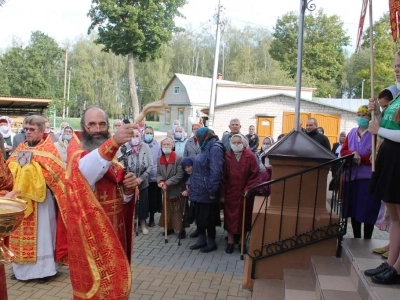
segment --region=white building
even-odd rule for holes
[[[234,118],[240,119],[242,126],[242,133],[248,133],[248,128],[251,124],[256,126],[256,130],[260,137],[272,136],[276,139],[282,133],[287,133],[293,129],[294,125],[295,98],[296,92],[295,87],[259,85],[252,85],[218,79],[217,84],[217,98],[214,117],[214,132],[222,137],[223,132],[228,130],[229,121]],[[175,74],[163,91],[162,97],[170,107],[166,111],[164,115],[160,116],[160,131],[170,131],[173,120],[179,119],[181,123],[190,132],[191,121],[195,122],[197,117],[206,120],[210,101],[211,85],[211,78],[200,77],[180,74]],[[332,143],[337,141],[340,131],[347,131],[356,126],[356,110],[361,105],[366,105],[369,101],[358,99],[328,99],[312,98],[313,88],[302,88],[301,101],[301,119],[304,125],[308,118],[313,117],[317,119],[320,126],[325,129],[325,133]]]

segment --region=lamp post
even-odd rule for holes
[[[361,99],[364,99],[364,85],[365,79],[362,80],[361,95]]]
[[[311,3],[314,0],[300,0],[300,12],[298,20],[298,28],[299,32],[298,37],[298,47],[297,64],[296,87],[295,115],[295,130],[298,131],[300,130],[300,105],[301,93],[302,73],[302,69],[303,47],[304,25],[305,11],[307,10],[312,11],[316,8],[315,4]]]

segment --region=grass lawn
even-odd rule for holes
[[[80,118],[65,118],[65,121],[75,130],[80,130]],[[53,123],[54,119],[52,118],[50,119],[51,125],[54,126],[54,131],[58,131],[61,123],[64,120],[60,117],[56,117],[56,123],[55,127]],[[157,121],[148,121],[145,123],[149,126],[153,127],[154,130],[157,131],[159,130],[159,122]],[[110,119],[110,128],[112,131],[112,127],[113,121],[114,120]]]

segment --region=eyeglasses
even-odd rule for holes
[[[29,127],[25,127],[23,128],[25,132],[34,132],[36,129],[37,128]]]
[[[101,131],[109,129],[108,128],[108,124],[106,122],[102,122],[98,123],[90,122],[88,125],[84,125],[87,129],[91,131],[95,131],[97,129]]]

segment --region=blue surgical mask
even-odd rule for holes
[[[175,139],[179,140],[182,139],[182,133],[177,132],[177,133],[174,134],[175,138]]]
[[[357,117],[357,123],[359,127],[363,128],[367,128],[369,124],[369,120],[361,117]]]
[[[153,140],[153,135],[150,134],[146,134],[144,138],[145,142],[149,143],[150,142]]]
[[[64,138],[65,140],[70,141],[72,137],[71,135],[65,135]]]

